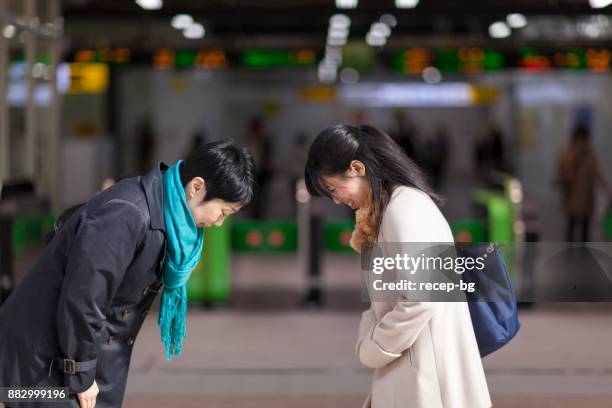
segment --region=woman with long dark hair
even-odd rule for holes
[[[364,365],[375,369],[371,392],[363,407],[382,408],[398,407],[425,408],[482,408],[492,406],[467,304],[461,303],[396,301],[392,302],[373,301],[370,308],[362,314],[356,350],[357,356]],[[453,242],[453,236],[447,222],[437,206],[441,200],[430,188],[421,170],[408,158],[388,135],[375,127],[338,125],[322,131],[311,146],[305,172],[306,185],[311,194],[329,196],[335,203],[347,205],[357,211],[357,224],[351,243],[358,251],[363,243],[408,242],[446,243]]]

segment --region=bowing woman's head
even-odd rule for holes
[[[249,204],[255,194],[255,166],[252,158],[246,149],[238,147],[230,142],[213,142],[204,145],[192,151],[182,164],[180,170],[181,183],[184,187],[188,206],[198,227],[220,226],[228,216],[237,212],[244,206]]]
[[[344,204],[356,210],[367,207],[375,220],[375,227],[379,228],[383,210],[387,203],[394,188],[401,185],[414,187],[428,194],[436,202],[440,201],[427,183],[421,170],[386,133],[372,126],[366,125],[359,126],[337,125],[323,130],[311,145],[305,171],[305,182],[310,195],[330,197],[336,204]]]

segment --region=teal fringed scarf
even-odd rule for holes
[[[203,229],[197,227],[186,201],[185,191],[181,183],[179,168],[183,161],[178,161],[174,166],[169,167],[163,176],[163,192],[164,214],[167,240],[165,262],[162,277],[164,286],[161,298],[161,304],[158,322],[161,330],[161,339],[165,347],[166,359],[170,360],[173,355],[180,355],[182,351],[182,341],[186,337],[187,281],[200,260],[204,239]]]

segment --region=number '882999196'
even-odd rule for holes
[[[68,399],[68,387],[0,387],[0,402],[14,402],[37,401],[59,401]]]

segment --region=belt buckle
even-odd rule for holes
[[[64,373],[74,375],[76,374],[76,361],[72,359],[65,359],[63,360],[64,366]]]

